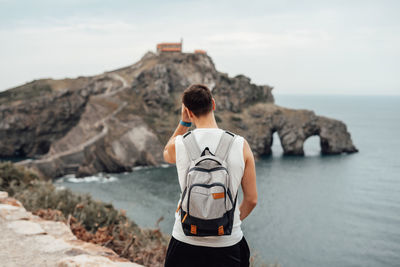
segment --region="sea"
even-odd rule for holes
[[[276,95],[276,104],[284,107],[313,110],[317,114],[337,119],[345,122],[355,145],[359,149],[359,153],[326,156],[320,154],[319,136],[309,137],[304,146],[305,156],[283,156],[279,138],[275,133],[273,144],[273,155],[259,159],[256,163],[257,183],[259,197],[258,204],[249,217],[242,222],[242,229],[251,249],[257,265],[276,264],[283,267],[354,267],[400,266],[400,96],[355,96],[333,95]],[[179,196],[177,174],[174,166],[166,165],[158,168],[138,167],[128,173],[116,174],[101,174],[81,179],[70,176],[63,177],[55,182],[58,187],[70,188],[72,191],[91,194],[94,198],[112,203],[116,208],[126,210],[129,217],[142,227],[155,228],[158,219],[162,218],[159,226],[164,233],[171,233],[174,220],[174,214]]]

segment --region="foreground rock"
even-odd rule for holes
[[[322,153],[327,154],[351,153],[357,151],[343,122],[315,115],[313,111],[288,109],[275,105],[271,86],[256,86],[247,77],[240,75],[232,78],[216,70],[211,58],[203,54],[165,54],[157,55],[149,52],[136,64],[97,76],[60,80],[40,80],[0,93],[0,157],[20,156],[39,157],[39,159],[26,161],[20,164],[36,169],[46,177],[56,177],[71,173],[84,176],[100,172],[116,172],[129,171],[135,165],[158,165],[162,163],[162,149],[177,123],[180,110],[180,96],[184,89],[192,83],[202,83],[208,85],[213,91],[217,104],[216,118],[220,127],[236,132],[247,138],[256,155],[267,155],[271,154],[272,134],[278,132],[285,154],[303,155],[303,142],[311,135],[320,135]]]
[[[95,266],[102,267],[111,266],[117,267],[142,266],[121,258],[114,252],[107,248],[77,240],[68,227],[62,222],[47,221],[39,218],[26,211],[24,207],[19,202],[12,198],[8,198],[6,192],[0,192],[0,229],[2,236],[0,243],[0,258],[1,266],[9,267],[14,266],[55,266],[62,267]]]

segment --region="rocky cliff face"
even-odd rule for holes
[[[49,178],[72,173],[82,176],[100,172],[115,172],[126,171],[137,165],[158,165],[162,163],[162,149],[175,127],[179,118],[181,92],[192,83],[204,83],[212,89],[217,105],[216,118],[221,128],[225,128],[244,136],[248,141],[257,156],[271,154],[272,134],[278,132],[285,154],[303,155],[303,143],[310,136],[319,134],[321,141],[321,152],[325,154],[351,153],[357,151],[343,122],[315,115],[313,111],[288,109],[275,105],[271,87],[254,85],[247,76],[239,75],[233,78],[216,70],[211,58],[203,54],[179,53],[159,55],[149,52],[136,64],[96,76],[61,80],[40,80],[0,93],[0,157],[18,156],[39,157],[38,159],[25,161],[20,164],[35,168]]]

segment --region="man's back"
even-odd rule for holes
[[[214,247],[223,247],[233,245],[241,240],[243,236],[243,234],[240,227],[241,223],[239,216],[239,205],[236,205],[234,216],[232,235],[222,236],[199,237],[187,236],[183,232],[179,214],[176,213],[175,218],[175,222],[172,234],[177,240],[190,244],[195,245]],[[242,136],[237,136],[233,142],[227,158],[227,165],[231,180],[234,196],[237,193],[242,180],[245,165],[243,155],[243,148],[244,140]],[[215,154],[217,146],[224,131],[218,128],[198,128],[192,131],[193,134],[201,151],[208,147],[211,153]],[[183,143],[183,138],[181,134],[175,138],[176,164],[181,192],[183,192],[185,185],[184,183],[186,174],[190,164],[190,159]]]
[[[229,175],[232,180],[231,192],[236,191],[241,186],[243,193],[243,200],[236,207],[234,214],[233,227],[231,235],[227,235],[213,236],[186,236],[183,231],[180,216],[176,213],[176,219],[171,240],[168,247],[165,264],[166,267],[194,266],[223,267],[248,267],[250,254],[247,243],[240,228],[241,222],[249,215],[256,205],[257,201],[256,176],[254,158],[250,146],[245,139],[239,136],[235,139],[227,160]],[[214,153],[223,131],[219,129],[215,119],[214,112],[216,105],[209,88],[204,85],[196,84],[188,87],[182,95],[181,119],[164,149],[163,155],[166,162],[177,165],[180,186],[183,191],[186,185],[184,181],[190,162],[182,137],[194,123],[197,127],[193,132],[202,152],[206,146]],[[189,209],[182,220],[185,221],[185,216],[189,213]],[[218,230],[218,234],[223,232]]]

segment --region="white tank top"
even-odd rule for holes
[[[241,228],[241,223],[239,211],[239,200],[237,200],[234,216],[232,235],[199,237],[193,236],[186,236],[183,231],[179,212],[175,213],[175,221],[172,233],[172,236],[179,241],[193,245],[212,247],[225,247],[234,245],[242,239],[243,235]],[[228,168],[229,173],[232,180],[232,186],[236,193],[241,183],[245,167],[243,153],[243,145],[244,141],[243,137],[237,135],[231,147],[230,153],[227,158]],[[192,132],[202,152],[207,146],[214,155],[215,151],[223,132],[223,129],[213,128],[197,128]],[[181,192],[184,190],[184,186],[185,174],[190,164],[190,160],[182,140],[182,135],[178,135],[175,140],[176,158],[176,164]],[[179,199],[178,201],[177,207],[179,204]]]

